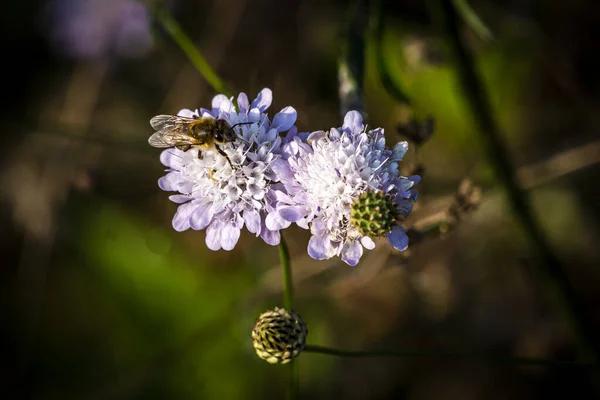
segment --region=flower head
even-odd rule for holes
[[[276,307],[272,311],[270,310],[260,315],[257,320],[251,335],[255,350],[259,357],[272,364],[284,364],[289,362],[295,357],[305,348],[308,331],[306,323],[295,312]]]
[[[193,111],[185,109],[179,112],[179,116],[225,119],[233,128],[237,136],[235,142],[219,145],[227,158],[218,153],[215,149],[203,150],[200,158],[197,149],[193,148],[185,152],[174,148],[166,150],[161,154],[161,162],[169,168],[167,175],[158,180],[161,189],[180,193],[169,198],[180,205],[173,219],[173,226],[177,231],[206,229],[206,245],[213,250],[232,250],[238,241],[242,227],[274,246],[280,242],[279,230],[291,224],[275,215],[277,192],[285,190],[272,169],[272,164],[283,156],[280,133],[290,130],[296,121],[296,110],[292,107],[285,107],[270,120],[265,113],[272,100],[271,90],[263,89],[251,104],[245,93],[238,95],[238,110],[231,100],[222,94],[213,97],[211,110],[204,109]]]
[[[310,228],[312,235],[308,245],[308,254],[318,260],[339,256],[349,265],[356,265],[362,256],[363,248],[373,249],[375,244],[371,237],[386,233],[389,241],[396,250],[404,251],[408,245],[408,239],[398,220],[408,215],[412,208],[412,203],[417,197],[417,192],[410,188],[420,180],[419,176],[403,177],[399,174],[398,163],[407,151],[407,142],[400,142],[391,149],[385,148],[384,129],[365,130],[360,113],[352,110],[346,114],[342,128],[314,132],[309,135],[305,144],[297,137],[284,146],[288,164],[277,163],[275,168],[288,193],[280,196],[277,209],[281,218],[293,222],[304,228]]]

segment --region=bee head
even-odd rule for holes
[[[215,123],[216,123],[216,129],[215,127],[214,137],[217,143],[225,143],[233,141],[236,137],[235,133],[229,123],[224,119],[217,119]]]

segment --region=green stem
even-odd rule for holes
[[[486,91],[476,70],[473,53],[463,44],[460,35],[456,6],[452,0],[430,0],[429,3],[433,17],[442,27],[458,67],[459,79],[467,101],[472,111],[485,149],[497,176],[505,188],[515,214],[533,245],[542,259],[550,283],[555,293],[561,297],[570,312],[566,313],[578,332],[595,354],[596,360],[600,359],[600,341],[590,317],[581,303],[557,257],[536,220],[527,192],[521,190],[510,162],[508,150],[502,138],[500,130],[494,118]]]
[[[600,366],[595,363],[579,363],[568,361],[553,360],[519,357],[509,357],[486,354],[464,353],[458,353],[431,351],[409,351],[387,350],[357,351],[343,350],[316,345],[307,345],[303,352],[307,352],[326,355],[330,355],[342,357],[359,357],[363,358],[378,357],[426,358],[440,360],[457,360],[486,363],[497,363],[559,367],[597,368]]]
[[[341,50],[338,59],[338,93],[340,101],[340,112],[342,120],[348,111],[353,110],[359,111],[364,116],[365,109],[363,101],[363,85],[365,66],[365,33],[368,23],[368,4],[367,0],[355,0],[349,8],[348,21],[343,36]]]
[[[384,15],[382,0],[374,0],[372,3],[372,17],[373,43],[376,61],[377,69],[382,86],[390,96],[400,103],[411,104],[409,97],[403,91],[400,83],[392,75],[383,46],[385,26]]]
[[[283,275],[284,293],[284,308],[289,311],[293,311],[293,289],[292,276],[291,265],[288,247],[286,242],[282,234],[280,243],[278,247],[280,260],[282,268]]]
[[[479,17],[475,11],[471,7],[466,0],[453,0],[454,6],[463,19],[473,30],[479,37],[487,41],[493,41],[493,36],[491,31]]]
[[[293,287],[291,265],[288,246],[282,234],[280,243],[278,247],[283,276],[284,295],[284,308],[289,311],[293,311]],[[289,377],[288,398],[292,400],[298,398],[298,383],[299,377],[297,360],[292,360],[290,364]]]
[[[167,10],[156,7],[153,10],[156,17],[165,30],[179,46],[194,66],[212,87],[217,93],[221,93],[227,96],[231,96],[230,92],[209,64],[196,47],[190,38],[185,33],[180,26]]]

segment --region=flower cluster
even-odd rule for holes
[[[341,127],[310,133],[298,133],[295,125],[297,112],[291,107],[284,108],[270,120],[265,112],[272,102],[272,92],[264,88],[251,105],[243,92],[237,98],[237,110],[232,100],[221,94],[214,98],[211,110],[182,110],[179,115],[187,117],[206,117],[225,120],[234,128],[238,139],[221,147],[229,161],[215,150],[203,150],[200,158],[197,149],[187,150],[169,149],[162,153],[161,160],[168,168],[168,174],[158,181],[163,190],[180,192],[170,199],[181,204],[173,220],[173,227],[180,232],[189,228],[199,230],[206,229],[206,245],[213,250],[233,250],[243,226],[272,245],[280,243],[280,231],[294,223],[312,233],[307,249],[310,256],[319,260],[338,256],[349,265],[357,265],[363,253],[363,248],[374,249],[373,238],[386,235],[391,245],[401,252],[408,247],[408,239],[400,223],[410,212],[418,193],[411,188],[421,179],[417,176],[402,177],[398,169],[398,163],[407,151],[407,142],[400,142],[391,149],[386,147],[383,129],[366,130],[359,112],[352,111],[347,114]]]

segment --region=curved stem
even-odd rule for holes
[[[586,309],[580,301],[576,292],[569,282],[569,279],[552,247],[546,238],[535,217],[528,194],[519,186],[515,172],[511,165],[508,150],[503,140],[499,127],[494,118],[488,96],[476,69],[474,55],[461,39],[458,20],[459,14],[452,0],[429,0],[433,19],[441,25],[458,67],[457,72],[467,102],[473,113],[485,149],[497,176],[504,186],[516,217],[541,258],[552,289],[563,301],[567,309],[565,313],[574,325],[576,331],[585,342],[584,348],[589,348],[593,351],[596,360],[600,359],[600,342],[591,318]]]
[[[222,93],[229,97],[231,96],[229,90],[196,47],[192,40],[188,37],[168,11],[163,8],[156,7],[153,10],[156,17],[165,30],[178,45],[182,50],[194,66],[212,87],[218,93]]]
[[[284,301],[284,308],[289,311],[293,311],[293,287],[291,265],[288,246],[282,234],[280,243],[278,247],[283,276],[283,283],[284,289],[283,293]],[[288,399],[296,399],[298,391],[298,383],[299,377],[297,360],[292,360],[290,364],[290,375],[288,395]]]
[[[523,357],[510,357],[487,354],[465,353],[442,352],[436,351],[410,351],[388,350],[356,351],[336,349],[317,345],[307,345],[303,352],[307,352],[326,355],[330,355],[342,357],[390,357],[413,358],[427,358],[441,360],[469,361],[473,362],[490,363],[497,363],[559,367],[597,368],[600,366],[595,363],[579,363],[568,361],[540,359]]]

